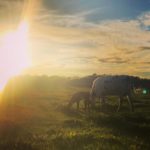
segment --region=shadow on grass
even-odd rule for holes
[[[56,109],[56,110],[61,112],[68,116],[73,117],[82,117],[84,113],[84,110],[83,112],[80,108],[80,110],[68,107],[67,105],[59,105]]]
[[[76,128],[80,128],[85,126],[85,122],[81,120],[77,119],[67,119],[69,120],[65,120],[63,123],[63,127]]]
[[[31,136],[26,129],[25,131],[24,128],[21,126],[12,122],[6,121],[0,124],[0,149],[3,150],[28,150],[26,149],[31,150],[36,150],[36,149],[33,145],[32,141],[31,140]]]
[[[137,136],[141,138],[142,138],[147,141],[150,140],[150,118],[142,115],[139,113],[117,113],[119,114],[105,115],[100,114],[96,115],[89,115],[87,119],[93,121],[94,124],[103,127],[110,128],[117,134],[119,134],[129,136]]]
[[[52,142],[52,146],[53,144],[54,149],[63,150],[89,150],[102,149],[102,150],[106,149],[110,149],[110,145],[114,145],[115,149],[119,149],[119,148],[123,147],[119,140],[117,139],[102,137],[95,137],[93,134],[87,133],[86,134],[81,132],[81,134],[77,134],[73,135],[72,134],[65,136],[66,135],[61,135],[53,137]]]

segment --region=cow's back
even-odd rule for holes
[[[131,84],[129,78],[125,76],[106,76],[104,77],[100,77],[96,79],[95,80],[93,83],[92,89],[96,96],[100,96],[115,95],[126,95],[130,93],[131,89]]]

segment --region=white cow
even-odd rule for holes
[[[130,78],[127,76],[105,76],[103,77],[99,77],[94,80],[93,83],[90,95],[91,97],[92,104],[95,105],[95,98],[101,98],[103,101],[104,103],[106,95],[107,96],[113,95],[115,96],[119,96],[119,105],[117,111],[119,111],[124,97],[126,97],[130,106],[130,110],[133,111],[132,95],[133,93],[133,86],[132,86]]]

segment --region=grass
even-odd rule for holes
[[[142,96],[137,96],[135,103],[135,112],[131,113],[128,108],[127,104],[125,102],[120,112],[116,114],[117,102],[115,97],[110,97],[105,107],[103,107],[98,104],[94,110],[89,112],[82,109],[76,110],[75,106],[69,109],[67,106],[68,101],[72,94],[73,93],[78,90],[87,90],[81,88],[79,89],[71,87],[66,87],[65,89],[61,88],[57,90],[39,91],[32,91],[25,95],[19,97],[13,96],[6,100],[2,99],[0,111],[0,149],[5,150],[111,150],[146,150],[150,149],[150,100],[146,95],[146,98]]]

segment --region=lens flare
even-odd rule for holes
[[[28,34],[29,26],[27,22],[26,21],[22,21],[18,27],[16,31],[10,31],[5,34],[1,39],[1,45],[0,49],[1,53],[0,68],[1,73],[0,82],[0,89],[1,91],[9,79],[13,76],[17,75],[30,65],[30,63],[28,55]]]

